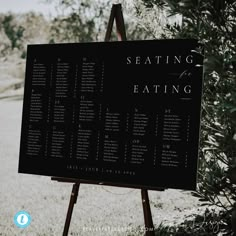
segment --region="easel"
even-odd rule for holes
[[[70,224],[74,206],[76,204],[80,185],[81,183],[90,184],[104,184],[102,183],[91,181],[87,181],[76,179],[53,177],[50,179],[52,180],[60,182],[74,183],[73,186],[72,190],[69,204],[65,223],[64,227],[63,236],[67,236],[68,234]],[[105,37],[105,41],[110,41],[114,20],[116,21],[117,34],[119,42],[120,41],[127,41],[125,27],[121,4],[113,4],[112,8]],[[152,217],[147,189],[141,189],[141,195],[143,208],[146,236],[153,236],[155,235],[154,231],[154,227]],[[131,187],[136,188],[138,187],[132,186],[119,186],[121,187]],[[163,191],[165,189],[159,189],[159,191]],[[108,184],[106,185],[113,186],[111,185],[113,184]],[[112,185],[114,186],[118,186],[119,185]]]

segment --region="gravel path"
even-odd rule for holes
[[[44,236],[57,236],[62,235],[65,217],[67,210],[72,184],[64,183],[59,183],[51,181],[49,177],[21,174],[17,173],[18,165],[21,122],[22,110],[22,99],[14,99],[0,100],[0,158],[1,162],[0,167],[0,235],[3,236]],[[129,235],[128,230],[135,231],[138,226],[143,226],[143,215],[140,190],[113,187],[90,185],[81,185],[78,200],[73,213],[69,235],[90,236],[122,236]],[[163,192],[153,191],[149,191],[153,220],[156,226],[163,222],[172,224],[177,222],[181,222],[186,216],[195,213],[199,209],[197,199],[191,197],[190,193],[186,191],[172,190],[167,190]],[[24,210],[30,213],[32,220],[31,224],[25,229],[20,229],[15,226],[13,222],[14,215],[20,210]],[[136,231],[133,235],[144,235]]]

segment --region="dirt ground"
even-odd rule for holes
[[[73,184],[52,182],[50,177],[22,174],[17,173],[18,169],[19,149],[21,125],[22,107],[22,101],[21,96],[15,96],[8,99],[0,99],[0,158],[1,162],[0,167],[0,236],[44,236],[57,236],[62,235],[63,228],[72,186]],[[90,236],[123,236],[128,235],[132,231],[136,235],[144,235],[136,230],[144,225],[143,213],[140,190],[136,190],[123,188],[91,185],[81,185],[78,200],[73,213],[69,235]],[[198,200],[191,196],[190,192],[186,191],[174,190],[169,189],[163,192],[153,191],[149,191],[149,194],[154,224],[157,226],[161,223],[168,224],[176,224],[182,221],[188,216],[201,211]],[[13,219],[14,215],[21,210],[25,210],[32,216],[32,222],[26,229],[20,229],[14,224]]]

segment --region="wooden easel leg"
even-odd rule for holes
[[[68,209],[65,223],[64,227],[63,236],[67,236],[68,234],[70,224],[73,211],[74,205],[75,204],[76,204],[80,183],[76,183],[74,184],[73,185],[73,186],[70,199],[69,205]]]
[[[143,208],[144,218],[145,224],[146,236],[155,236],[154,229],[154,227],[152,217],[150,206],[148,194],[148,191],[145,189],[141,189],[141,193]]]

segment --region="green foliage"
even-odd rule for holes
[[[51,36],[50,43],[61,42],[82,42],[103,41],[105,37],[106,27],[107,29],[108,21],[110,16],[110,12],[112,5],[110,1],[90,0],[83,0],[79,1],[71,0],[62,1],[58,0],[52,2],[56,3],[56,7],[58,14],[53,20],[51,26]],[[132,9],[130,9],[124,2],[123,7],[127,36],[128,40],[132,40],[143,39],[147,38],[148,34],[142,27],[135,22],[132,17],[130,17]],[[111,40],[117,40],[117,36],[115,32],[115,23],[114,25],[114,29],[111,36]]]
[[[204,70],[204,89],[202,109],[200,159],[199,168],[199,175],[198,192],[193,194],[199,198],[205,204],[209,204],[221,207],[230,215],[235,204],[236,198],[236,184],[235,180],[236,172],[236,91],[236,2],[231,0],[143,0],[144,5],[149,9],[155,11],[155,7],[164,9],[169,15],[178,15],[182,17],[182,24],[166,24],[163,29],[162,37],[183,38],[196,38],[204,44],[205,51]]]
[[[158,236],[205,236],[226,235],[230,235],[231,232],[228,229],[227,225],[230,225],[230,219],[228,215],[223,211],[219,212],[218,213],[213,210],[206,209],[206,210],[203,215],[194,215],[192,219],[190,220],[186,220],[182,223],[180,225],[172,226],[164,226],[162,223],[155,231],[155,235]]]
[[[51,42],[59,41],[62,42],[79,42],[92,41],[95,31],[95,19],[98,17],[97,12],[93,14],[89,14],[89,9],[92,9],[91,1],[87,1],[83,0],[81,1],[67,0],[59,1],[57,7],[59,12],[58,16],[53,19],[51,29]],[[99,14],[102,14],[102,9],[98,10]]]
[[[31,12],[27,13],[21,14],[10,13],[4,14],[0,14],[0,39],[1,37],[0,46],[0,56],[16,55],[17,57],[26,58],[26,50],[27,44],[40,43],[44,43],[48,42],[49,29],[50,23],[40,14],[38,14]]]
[[[12,49],[16,48],[20,49],[22,45],[22,40],[23,34],[25,30],[25,28],[21,26],[17,26],[14,21],[14,17],[12,14],[8,14],[8,15],[3,16],[3,18],[1,21],[2,28],[3,28],[5,33],[11,42],[11,47]]]

